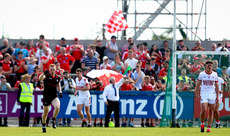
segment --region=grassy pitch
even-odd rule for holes
[[[0,135],[3,136],[75,136],[126,136],[200,136],[198,135],[205,136],[229,136],[230,134],[230,128],[222,128],[218,129],[212,128],[210,133],[205,132],[201,134],[199,128],[92,128],[68,127],[60,127],[56,129],[54,129],[50,127],[47,128],[47,133],[42,133],[41,127],[28,127],[30,128],[22,127],[1,127],[0,130]]]

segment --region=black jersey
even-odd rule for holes
[[[57,96],[57,88],[56,88],[60,81],[60,77],[55,74],[55,75],[53,78],[49,73],[45,75],[46,77],[44,80],[44,88],[43,95],[47,95],[51,97]]]

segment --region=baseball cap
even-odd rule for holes
[[[213,64],[213,62],[208,60],[208,61],[205,62],[205,66],[207,64]]]
[[[104,56],[103,59],[103,61],[109,58],[106,56]]]
[[[75,36],[74,41],[78,41],[78,37],[77,39]]]
[[[116,36],[112,35],[114,36],[111,36],[111,39],[115,38],[116,40]]]
[[[62,41],[66,41],[66,40],[63,36],[61,39]]]
[[[222,70],[226,70],[227,68],[228,67],[224,66],[223,65]]]
[[[5,75],[1,75],[0,78],[2,79],[6,78]]]
[[[22,41],[18,44],[22,45],[25,45],[25,42]]]

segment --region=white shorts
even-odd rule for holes
[[[216,97],[211,96],[213,97],[209,96],[201,96],[201,103],[215,104],[216,102]]]
[[[224,94],[219,94],[219,102],[217,103],[222,103],[223,95]]]
[[[90,106],[91,104],[91,98],[89,97],[78,97],[77,104],[83,104],[85,106]]]

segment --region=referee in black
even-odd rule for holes
[[[46,133],[46,121],[49,111],[50,105],[52,104],[55,109],[54,109],[52,121],[52,127],[55,128],[56,128],[56,118],[59,112],[60,108],[60,102],[57,96],[57,89],[59,92],[59,96],[61,99],[63,95],[62,94],[60,83],[60,77],[56,75],[56,67],[54,64],[50,64],[52,65],[49,65],[49,72],[48,70],[43,73],[39,76],[39,80],[42,81],[44,81],[43,101],[43,111],[44,109],[42,116],[42,132],[45,133]]]
[[[120,87],[127,78],[125,75],[119,82],[115,83],[115,77],[111,77],[109,80],[109,83],[111,83],[104,88],[103,97],[104,100],[106,105],[107,105],[105,121],[105,127],[108,127],[109,122],[112,111],[114,111],[115,121],[115,127],[119,127],[120,126],[119,121],[119,89]]]

